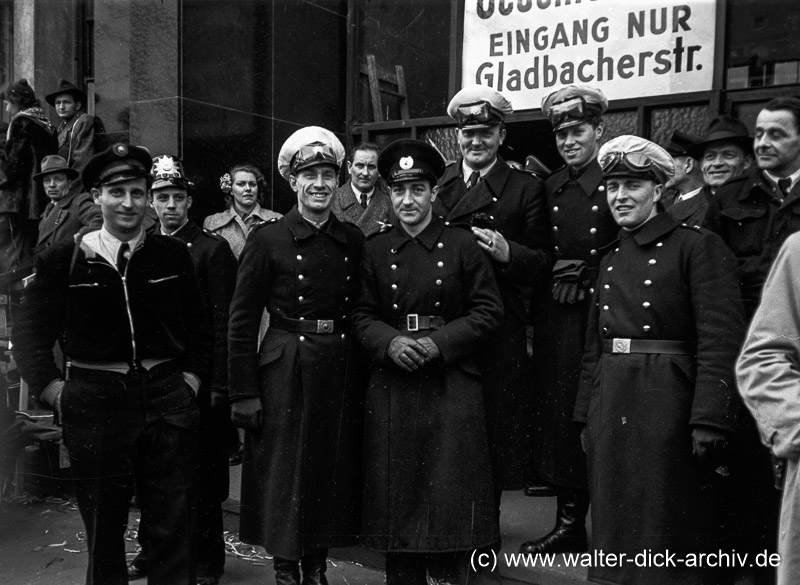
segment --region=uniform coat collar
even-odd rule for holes
[[[501,198],[507,182],[513,171],[499,155],[496,163],[492,168],[473,188],[467,191],[461,172],[462,162],[461,158],[455,163],[448,166],[440,181],[439,200],[441,206],[445,208],[447,218],[452,221],[468,216],[492,204]]]
[[[661,212],[646,222],[639,228],[633,232],[624,236],[627,237],[632,237],[639,246],[646,246],[654,242],[674,230],[681,225],[680,223],[667,213]],[[623,239],[622,232],[620,239]]]
[[[388,235],[393,250],[399,250],[407,243],[415,240],[422,244],[428,251],[432,250],[440,238],[442,233],[445,228],[445,224],[443,220],[434,215],[429,224],[422,232],[415,237],[410,236],[403,227],[400,221],[396,219],[392,230]]]
[[[347,241],[345,228],[332,212],[329,215],[328,219],[325,223],[319,230],[302,217],[296,205],[285,215],[284,219],[288,228],[296,240],[305,240],[319,233],[325,233],[336,240],[342,243],[346,243]]]
[[[578,177],[577,182],[581,187],[586,195],[591,196],[601,184],[603,180],[603,176],[601,167],[595,158],[582,171]],[[549,193],[556,193],[573,178],[570,175],[570,170],[568,166],[564,166],[549,177],[546,181],[547,189]]]

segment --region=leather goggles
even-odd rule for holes
[[[504,121],[503,113],[493,107],[486,101],[470,104],[463,104],[456,109],[455,116],[456,121],[459,128],[472,127],[484,127],[497,125]]]
[[[301,170],[314,166],[322,164],[328,164],[334,166],[338,172],[339,166],[336,154],[331,146],[320,143],[315,143],[301,147],[297,152],[292,159],[290,167],[293,174]]]

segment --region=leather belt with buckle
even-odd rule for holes
[[[404,317],[400,318],[397,324],[398,329],[411,332],[423,330],[433,330],[441,328],[445,325],[445,321],[443,317],[439,316],[433,316],[414,314],[409,314]]]
[[[326,334],[331,334],[337,332],[341,332],[345,326],[345,320],[322,320],[300,319],[293,319],[277,315],[270,315],[270,327],[287,331],[307,333]]]
[[[634,353],[645,353],[679,355],[694,355],[695,351],[692,343],[686,341],[674,340],[658,340],[642,339],[615,338],[602,340],[603,351],[607,353],[627,354]]]

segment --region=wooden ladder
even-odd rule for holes
[[[400,64],[395,66],[395,73],[391,74],[377,65],[375,55],[370,54],[366,56],[366,72],[362,68],[362,73],[367,73],[374,121],[381,122],[388,120],[388,113],[384,116],[381,94],[395,97],[398,101],[401,119],[406,120],[410,118],[406,85],[403,68]],[[381,82],[390,87],[381,89]]]

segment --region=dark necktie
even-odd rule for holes
[[[130,245],[126,242],[122,243],[118,251],[117,258],[117,267],[120,274],[124,275],[130,256]]]
[[[360,195],[360,204],[362,208],[362,209],[366,210],[366,209],[368,205],[368,200],[367,193],[361,192]]]
[[[480,177],[479,171],[473,171],[470,175],[466,184],[467,191],[474,187],[477,183]]]
[[[787,177],[779,180],[778,183],[778,187],[783,197],[788,197],[790,191],[791,183],[791,178]]]

